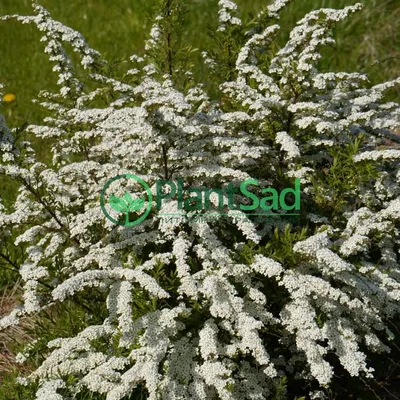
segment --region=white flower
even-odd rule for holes
[[[0,330],[18,325],[21,318],[44,311],[53,306],[83,299],[84,306],[102,311],[92,318],[84,317],[79,332],[52,339],[36,368],[21,381],[22,385],[37,382],[36,399],[58,399],[84,391],[113,400],[129,397],[140,386],[145,386],[149,399],[266,399],[275,396],[277,377],[302,378],[309,385],[329,386],[335,370],[329,352],[351,376],[373,376],[367,352],[388,352],[393,335],[386,323],[400,314],[399,252],[400,192],[399,149],[377,150],[378,137],[393,137],[392,131],[399,128],[400,109],[397,103],[385,101],[385,91],[400,83],[400,79],[372,86],[364,73],[318,72],[321,46],[334,44],[330,27],[362,7],[358,4],[341,10],[326,9],[310,12],[294,27],[286,44],[269,59],[268,55],[279,26],[275,24],[289,0],[276,0],[263,9],[251,30],[245,33],[234,1],[220,0],[218,14],[218,40],[235,40],[244,34],[244,42],[236,45],[229,80],[218,80],[219,99],[210,100],[204,85],[199,84],[180,90],[180,78],[194,79],[191,70],[174,71],[173,77],[156,58],[164,35],[165,12],[154,19],[144,57],[131,56],[134,67],[121,81],[109,75],[97,51],[90,49],[80,34],[52,19],[47,11],[35,3],[33,17],[8,16],[0,18],[35,24],[43,32],[46,51],[58,75],[59,93],[42,92],[40,104],[48,110],[49,117],[27,129],[32,136],[46,140],[51,161],[40,163],[30,143],[14,140],[14,134],[0,117],[0,173],[19,185],[15,200],[0,200],[0,262],[19,270],[22,304],[0,319]],[[301,224],[271,223],[230,208],[244,197],[237,191],[232,198],[217,190],[231,183],[236,190],[245,179],[257,179],[261,186],[283,186],[288,178],[300,178],[302,186]],[[376,165],[377,178],[361,176],[351,193],[339,194],[344,178],[351,176],[348,166],[336,176],[331,151],[352,143],[360,132],[365,136],[352,160],[361,171],[364,161]],[[107,201],[111,195],[144,199],[143,208],[130,214],[114,210]],[[63,41],[72,46],[85,70],[81,79],[63,47]],[[154,200],[140,184],[119,179],[103,190],[110,179],[126,174],[134,175],[146,181]],[[205,189],[215,189],[207,206],[217,216],[206,221],[193,218],[204,215]],[[202,54],[211,69],[211,84],[217,81],[218,66],[209,48]],[[189,188],[198,188],[200,207],[189,210]],[[113,223],[144,214],[149,212],[144,220],[131,227]],[[32,347],[26,345],[16,361],[28,361]],[[333,186],[322,191],[317,182],[337,179]],[[311,399],[325,399],[324,391],[310,392]],[[169,190],[158,192],[160,179]],[[330,200],[331,208],[325,207],[324,200]],[[15,246],[24,250],[14,254]]]

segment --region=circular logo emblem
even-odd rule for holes
[[[128,174],[119,175],[109,180],[104,187],[100,196],[100,202],[102,211],[109,220],[118,225],[125,226],[133,226],[141,222],[146,219],[152,207],[152,194],[148,185],[144,180],[134,175]],[[114,218],[106,211],[105,194],[106,192],[113,182],[123,179],[130,179],[135,181],[141,185],[146,191],[148,198],[148,204],[143,214],[138,219],[130,220],[134,218],[132,214],[142,209],[145,204],[145,199],[141,198],[134,199],[128,190],[121,198],[112,194],[110,195],[108,201],[109,207],[125,216],[123,221]]]

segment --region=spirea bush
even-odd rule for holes
[[[322,47],[334,45],[332,29],[361,8],[360,3],[340,10],[322,9],[309,13],[295,25],[286,44],[278,49],[279,15],[290,0],[275,0],[251,20],[241,17],[233,0],[219,0],[218,27],[212,34],[215,46],[203,52],[207,72],[203,79],[216,93],[211,97],[194,77],[190,55],[195,50],[181,44],[185,2],[178,0],[160,0],[143,56],[131,56],[129,68],[121,75],[85,42],[81,34],[55,20],[40,4],[33,3],[34,16],[6,16],[1,19],[36,25],[58,76],[59,93],[41,92],[38,100],[49,114],[40,124],[10,130],[0,119],[0,173],[14,183],[15,195],[0,202],[1,264],[19,271],[23,292],[21,305],[0,319],[3,331],[27,318],[36,318],[42,331],[33,343],[25,343],[16,360],[27,365],[18,379],[26,399],[48,400],[65,399],[277,399],[294,398],[294,387],[310,399],[324,398],[338,372],[367,381],[375,375],[370,354],[390,352],[397,333],[394,322],[400,311],[400,149],[378,146],[400,128],[400,106],[386,97],[387,91],[400,83],[400,79],[372,86],[366,75],[356,72],[322,72],[318,68]],[[146,221],[130,227],[116,225],[103,216],[99,196],[108,179],[129,172],[147,181],[154,195],[156,181],[183,178],[185,187],[219,188],[222,184],[256,178],[262,187],[281,189],[293,185],[295,177],[301,180],[301,219],[289,223],[283,216],[273,222],[262,215],[236,218],[247,211],[231,210],[209,221],[160,219],[154,205]],[[38,159],[31,141],[32,136],[48,150],[50,162]],[[175,200],[163,201],[162,213],[178,212]],[[212,206],[217,210],[218,200],[212,197]]]

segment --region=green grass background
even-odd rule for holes
[[[326,49],[322,67],[327,70],[366,71],[374,82],[390,79],[400,76],[399,50],[400,46],[400,0],[362,0],[366,6],[364,10],[338,26],[335,33],[338,44],[336,49]],[[92,47],[100,51],[111,62],[116,62],[133,54],[143,54],[144,42],[150,29],[149,14],[152,0],[40,0],[41,4],[51,12],[54,18],[81,32]],[[11,127],[17,127],[25,122],[36,123],[43,117],[42,111],[30,102],[40,90],[56,88],[56,75],[51,69],[51,65],[43,51],[44,43],[39,41],[42,34],[32,25],[24,25],[11,21],[0,22],[0,83],[4,84],[4,93],[14,93],[17,98],[15,102],[3,104],[2,111]],[[204,71],[199,53],[208,47],[207,27],[215,27],[217,20],[217,0],[194,0],[190,6],[183,40],[199,50],[196,57],[196,76],[201,79]],[[283,13],[280,42],[284,43],[295,23],[309,11],[320,7],[339,8],[356,2],[353,0],[295,0]],[[31,15],[32,11],[29,0],[0,0],[0,15],[13,14]],[[271,3],[267,0],[237,0],[240,10],[244,13],[257,11],[261,6]],[[370,66],[375,59],[386,61],[378,65]]]

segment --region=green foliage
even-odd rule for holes
[[[209,34],[214,43],[214,47],[208,51],[209,54],[215,62],[215,74],[216,82],[222,82],[231,81],[236,78],[235,65],[238,53],[244,41],[244,28],[241,26],[236,26],[227,25],[226,30],[222,32],[216,31],[214,27],[209,29]]]
[[[148,48],[146,55],[148,59],[156,68],[159,75],[169,74],[177,88],[184,89],[190,87],[192,82],[192,76],[190,72],[194,66],[192,58],[192,53],[196,51],[193,47],[184,43],[184,34],[190,1],[176,0],[155,0],[153,3],[153,21],[155,21],[155,25],[153,25],[152,38],[147,44]]]
[[[0,398],[3,400],[34,400],[36,396],[35,395],[37,389],[37,385],[33,385],[25,386],[18,384],[14,381],[19,377],[20,372],[18,368],[14,367],[12,371],[10,371],[2,377],[0,388]]]
[[[337,145],[332,147],[328,152],[330,158],[324,166],[312,177],[313,193],[316,204],[321,215],[330,216],[335,221],[339,221],[343,219],[343,212],[350,209],[356,209],[358,205],[354,199],[368,188],[378,176],[379,172],[374,162],[370,161],[366,161],[354,163],[353,158],[358,152],[363,137],[359,136],[355,141],[344,145]]]
[[[265,246],[261,248],[258,252],[279,262],[283,265],[286,265],[291,268],[295,268],[299,261],[299,255],[293,252],[293,245],[297,242],[306,239],[308,235],[308,230],[306,226],[300,229],[292,228],[287,224],[283,230],[276,228],[272,237]]]
[[[273,399],[276,400],[282,400],[288,398],[286,397],[287,393],[287,377],[281,377],[277,386],[276,392],[274,395]]]

